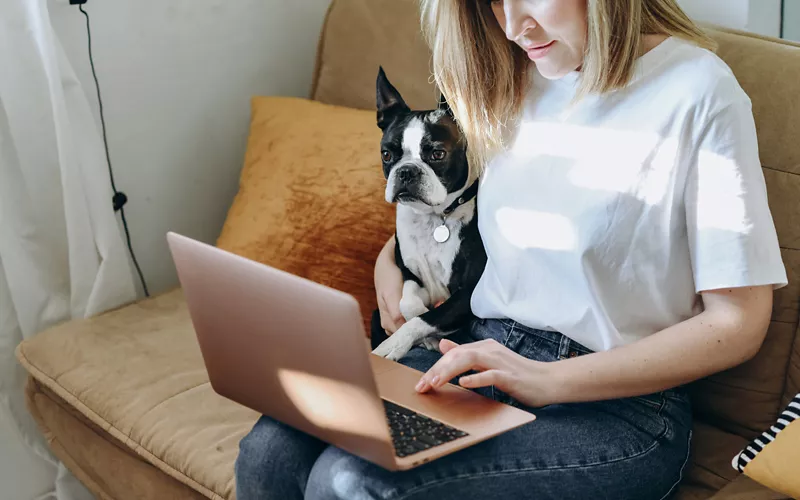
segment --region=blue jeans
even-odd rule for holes
[[[458,500],[500,498],[573,499],[660,499],[669,497],[677,488],[689,458],[692,419],[688,397],[681,388],[641,397],[589,403],[553,405],[536,409],[537,421],[409,471],[391,472],[266,417],[262,417],[240,444],[240,454],[236,463],[237,500],[346,499],[413,499]],[[452,340],[463,342],[492,338],[530,359],[547,362],[591,353],[588,349],[558,333],[530,329],[508,320],[478,320]],[[430,367],[441,355],[415,347],[402,363],[423,371]],[[521,407],[520,403],[499,391],[487,387],[482,393],[499,401]]]

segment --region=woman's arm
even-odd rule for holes
[[[772,308],[772,286],[758,286],[714,291],[702,293],[705,311],[696,316],[631,344],[612,350],[550,363],[536,362],[523,357],[495,342],[487,341],[460,346],[446,340],[442,342],[443,357],[423,376],[417,388],[421,393],[436,387],[462,373],[474,368],[482,373],[460,378],[461,385],[470,388],[493,385],[524,403],[535,407],[549,404],[612,399],[649,394],[684,384],[738,365],[751,358],[758,352],[765,336]]]
[[[772,286],[761,286],[722,290],[702,293],[705,310],[697,316],[633,343],[616,349],[587,356],[568,359],[554,367],[554,381],[560,388],[560,401],[567,402],[606,399],[640,395],[656,392],[691,382],[738,365],[755,356],[764,340],[771,315],[773,291]]]
[[[405,321],[399,309],[399,304],[402,297],[403,280],[401,272],[395,262],[395,238],[393,235],[383,247],[376,261],[374,273],[374,282],[376,290],[378,307],[380,314],[382,328],[391,336]]]

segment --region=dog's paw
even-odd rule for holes
[[[412,339],[407,335],[403,335],[399,329],[398,331],[383,342],[375,349],[371,352],[374,354],[393,361],[398,361],[408,353],[413,346]]]
[[[429,311],[427,306],[430,302],[430,297],[426,289],[413,281],[409,280],[404,282],[403,290],[399,308],[402,315],[407,322]]]
[[[406,321],[408,321],[425,313],[428,312],[428,308],[424,304],[422,300],[417,295],[404,295],[401,300],[399,306],[400,311]]]
[[[421,343],[422,346],[430,351],[437,352],[441,353],[439,346],[440,342],[440,338],[436,337],[426,337]]]
[[[378,346],[373,352],[375,354],[393,361],[397,361],[403,357],[411,350],[413,346],[421,342],[421,339],[425,338],[433,334],[436,330],[421,319],[417,317],[404,324],[392,335]]]

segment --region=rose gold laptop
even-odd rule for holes
[[[450,383],[435,392],[420,395],[413,389],[422,373],[371,354],[357,301],[352,296],[170,232],[168,240],[213,390],[223,396],[390,470],[405,470],[485,440],[536,419],[529,413],[497,402]]]

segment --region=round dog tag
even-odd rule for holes
[[[450,236],[450,232],[447,226],[443,224],[437,227],[434,231],[433,236],[436,242],[440,243],[444,243],[448,240]]]

